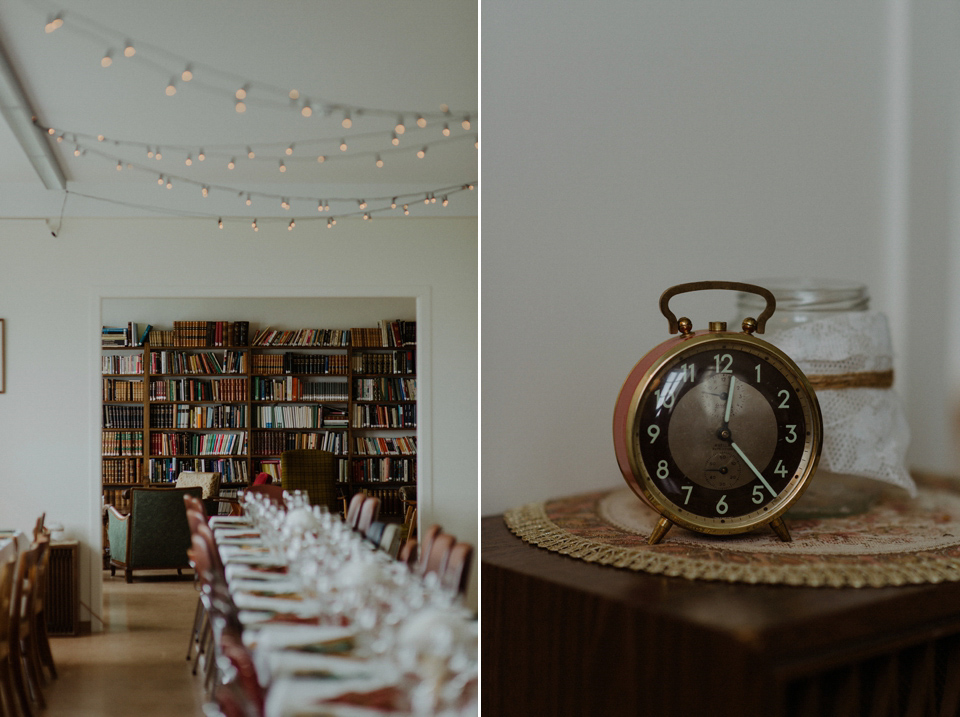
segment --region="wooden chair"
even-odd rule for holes
[[[441,571],[441,585],[448,590],[461,594],[465,594],[468,577],[473,556],[473,546],[465,542],[456,542],[450,550],[446,562]]]
[[[363,502],[357,522],[356,530],[362,535],[366,535],[379,514],[380,502],[379,498],[374,496],[370,496]]]
[[[50,532],[44,529],[35,542],[44,544],[37,566],[37,588],[34,593],[32,614],[38,651],[41,664],[49,672],[51,679],[57,679],[58,675],[49,641],[45,608],[45,597],[47,593],[48,576],[51,550],[50,549]],[[44,677],[43,670],[40,677]]]
[[[407,565],[411,570],[415,570],[418,557],[418,542],[416,538],[411,538],[404,542],[398,553],[397,560]]]
[[[5,715],[3,704],[10,713],[10,717],[15,717],[16,713],[13,677],[14,670],[12,662],[16,653],[12,648],[11,639],[11,608],[16,570],[16,558],[0,565],[0,701],[0,712]]]
[[[433,539],[428,550],[425,548],[420,557],[419,570],[422,575],[433,573],[437,574],[438,578],[442,577],[443,571],[447,563],[450,552],[456,543],[456,539],[453,535],[441,532]]]
[[[431,524],[425,531],[419,541],[419,557],[415,558],[417,572],[424,574],[424,564],[431,551],[433,543],[437,536],[442,533],[442,527],[438,524]]]
[[[33,717],[34,706],[42,711],[47,707],[41,690],[40,681],[41,666],[31,612],[33,604],[33,594],[37,586],[37,565],[44,547],[43,543],[36,543],[21,554],[12,596],[13,606],[10,631],[10,639],[11,661],[14,686],[19,698],[21,710],[26,717]]]
[[[346,524],[352,528],[356,529],[359,519],[362,506],[368,496],[364,492],[360,491],[352,496],[347,509],[345,519]]]
[[[403,522],[404,532],[403,539],[413,538],[417,537],[417,495],[415,486],[403,486],[398,491],[398,496],[403,507],[404,511],[404,518]]]

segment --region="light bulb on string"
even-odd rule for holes
[[[341,139],[341,142],[339,146],[340,150],[345,152],[348,149],[347,144],[345,139]]]
[[[158,147],[156,151],[154,156],[157,161],[162,160],[162,154],[160,148]]]
[[[154,152],[148,145],[146,153],[147,158],[152,159],[154,155]]]
[[[172,181],[168,178],[166,185],[167,190],[168,189],[172,189]]]
[[[417,126],[422,129],[426,127],[427,123],[426,119],[421,115],[417,115],[416,122]]]
[[[249,146],[247,148],[247,155],[249,159],[254,159],[255,157],[255,153],[253,149]]]
[[[470,118],[465,116],[461,123],[462,128],[465,130],[469,131],[471,126]]]
[[[430,198],[429,194],[425,196],[424,203],[425,205],[429,205],[430,203]]]
[[[65,138],[63,134],[61,134],[56,137],[56,141],[59,143],[61,143],[63,142]]]
[[[400,142],[399,138],[396,132],[392,132],[391,143],[395,146],[399,146]]]
[[[324,155],[319,155],[317,159],[318,163],[324,163],[326,160],[326,156]]]
[[[317,211],[320,212],[324,211],[323,210],[323,200],[319,200],[318,203]]]
[[[381,168],[385,165],[380,155],[378,155],[380,154],[376,155],[375,163],[376,167]]]
[[[97,140],[100,142],[102,142],[105,140],[105,136],[101,134],[97,136]]]
[[[246,104],[243,102],[238,100],[235,105],[236,112],[241,114],[246,111]]]
[[[51,127],[47,129],[47,133],[52,136],[56,133],[56,129]]]
[[[331,228],[336,224],[336,220],[332,218],[329,218],[327,224],[327,229]]]
[[[255,218],[252,223],[251,226],[254,231],[258,231],[259,230],[258,228],[257,219]]]
[[[252,198],[250,194],[248,193],[246,197],[245,203],[248,207],[252,205]]]
[[[427,147],[423,146],[416,154],[417,158],[422,159],[424,158],[427,151]]]
[[[161,174],[158,178],[158,184],[159,186],[163,186],[164,182],[164,179],[162,175]]]
[[[286,155],[290,156],[291,155],[293,154],[294,149],[294,145],[292,144],[290,145],[289,145],[285,151]]]
[[[198,157],[197,157],[199,161],[204,161],[206,157],[204,151],[201,147],[198,153]]]
[[[450,136],[450,131],[448,123],[444,123],[442,130],[442,134],[446,137]]]
[[[279,171],[282,173],[286,171],[286,167],[283,161],[284,160],[279,160]]]
[[[125,45],[123,53],[125,57],[130,58],[136,54],[136,50],[131,41],[127,41],[126,45]]]
[[[364,212],[363,219],[366,220],[370,220],[371,218],[371,216],[369,212],[365,213]]]
[[[299,90],[295,89],[291,89],[289,93],[289,98],[293,101],[299,100],[300,94]]]
[[[247,96],[248,85],[244,85],[235,91],[235,96],[237,100],[244,100]]]
[[[176,79],[172,77],[169,83],[165,89],[165,93],[167,96],[171,96],[175,95],[177,91],[176,84]]]
[[[366,209],[368,205],[367,205],[366,201],[362,199],[358,201],[358,206],[360,210],[362,210]]]
[[[112,65],[112,51],[108,50],[101,59],[100,63],[103,68],[106,68]]]
[[[223,222],[222,217],[218,219],[218,227],[219,229],[223,229]]]
[[[351,116],[349,111],[346,111],[343,119],[341,123],[341,127],[348,129],[352,127],[352,121]]]
[[[291,220],[288,226],[288,231],[292,231],[294,229],[295,225],[295,220]]]
[[[405,132],[405,128],[404,121],[402,115],[398,117],[397,123],[395,127],[396,134],[402,134]]]
[[[53,32],[58,28],[62,27],[63,23],[62,17],[60,14],[56,14],[45,26],[45,32],[49,34]]]
[[[117,171],[121,171],[123,169],[122,162],[118,161],[116,167]]]
[[[443,196],[441,204],[444,207],[448,206],[449,201],[447,196]]]
[[[285,198],[281,198],[281,207],[285,210],[289,210],[290,206],[289,202]]]
[[[192,166],[193,162],[192,157],[189,153],[185,160],[185,165],[188,166]]]
[[[235,158],[231,158],[227,164],[227,168],[232,171],[235,167]]]
[[[209,194],[209,190],[207,186],[202,186],[201,193],[202,197],[206,198]]]
[[[404,215],[409,215],[409,208],[407,204],[405,204],[404,203],[403,208]]]
[[[303,117],[308,117],[312,116],[313,111],[311,106],[309,102],[304,102],[300,112]]]
[[[396,209],[397,205],[397,198],[393,197],[391,201],[390,208],[392,209]]]
[[[192,66],[189,63],[185,68],[181,74],[181,79],[185,82],[190,82],[193,78]]]

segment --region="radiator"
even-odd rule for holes
[[[58,541],[51,544],[46,590],[44,598],[44,610],[48,634],[61,636],[70,635],[78,635],[80,631],[79,614],[79,541]]]

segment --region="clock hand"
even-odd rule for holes
[[[731,446],[734,450],[747,465],[767,489],[774,498],[777,494],[759,471],[744,453],[740,447],[736,443],[731,441]]]
[[[726,427],[729,423],[733,401],[734,387],[736,379],[735,376],[732,376],[728,387],[726,405],[724,417],[724,423]]]

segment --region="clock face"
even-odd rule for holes
[[[786,356],[767,343],[737,334],[704,335],[679,344],[637,385],[627,423],[631,471],[637,480],[630,485],[672,521],[696,530],[719,533],[744,531],[777,518],[801,494],[815,467],[819,451],[821,427],[815,395],[803,375]]]

